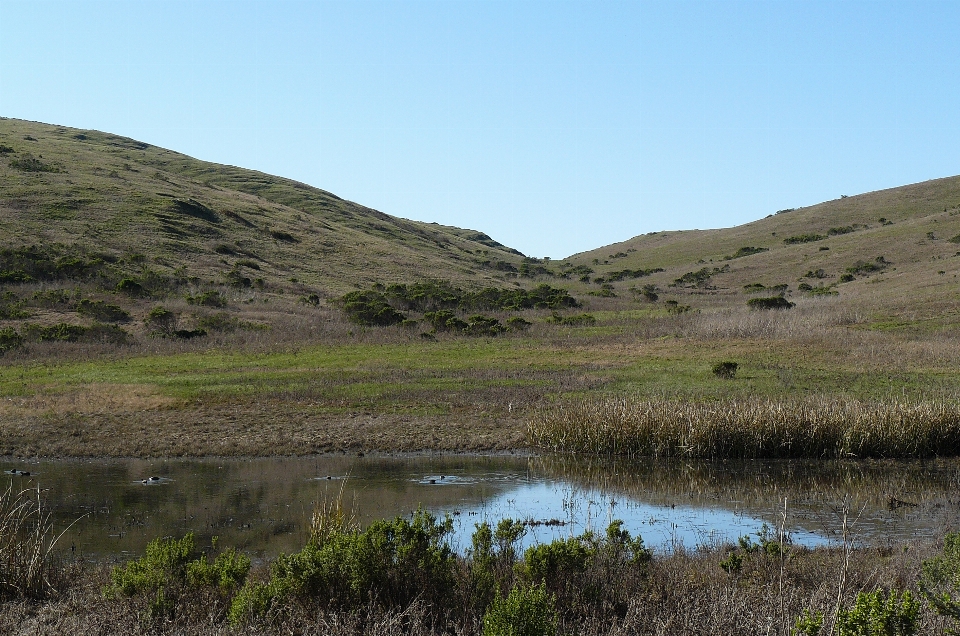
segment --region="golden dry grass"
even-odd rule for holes
[[[872,402],[835,397],[780,400],[766,399],[724,399],[712,401],[656,400],[637,398],[586,399],[567,401],[539,409],[530,420],[528,432],[532,445],[548,452],[569,452],[602,455],[708,458],[882,457],[895,458],[920,458],[940,455],[953,456],[960,454],[960,407],[955,400],[914,402],[891,400]]]

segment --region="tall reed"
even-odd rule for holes
[[[527,427],[530,444],[545,451],[628,456],[719,458],[881,457],[886,458],[913,458],[960,455],[960,404],[945,400],[899,400],[867,401],[844,397],[772,399],[768,398],[730,398],[714,400],[649,399],[638,397],[608,397],[567,400],[535,410]]]
[[[56,589],[66,572],[59,563],[53,563],[52,551],[60,536],[53,536],[49,513],[43,511],[40,488],[15,491],[11,482],[5,491],[0,492],[0,600],[15,598],[44,598]]]

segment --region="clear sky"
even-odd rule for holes
[[[960,173],[960,2],[787,0],[630,2],[404,1],[303,2],[219,0],[90,2],[86,1],[0,0],[0,115],[117,133],[208,160],[251,168],[300,180],[393,215],[477,229],[529,255],[558,258],[656,230],[736,226],[788,207]]]

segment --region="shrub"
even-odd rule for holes
[[[546,319],[546,321],[555,324],[567,326],[593,326],[597,321],[593,315],[585,313],[576,315],[565,316],[555,313]]]
[[[728,379],[733,379],[735,376],[739,366],[738,363],[730,361],[722,361],[713,365],[712,369],[712,373],[719,378]]]
[[[467,329],[468,323],[460,319],[450,310],[445,309],[432,312],[425,312],[424,319],[432,326],[435,331],[461,331]]]
[[[685,313],[691,310],[691,307],[687,305],[680,305],[678,301],[674,300],[667,300],[664,304],[668,313],[678,315]]]
[[[855,280],[855,276],[852,274],[848,273],[840,276],[839,281],[839,282],[843,283],[847,282],[851,282]]]
[[[519,316],[515,316],[506,320],[506,325],[508,329],[515,331],[524,331],[528,329],[532,324],[532,323]]]
[[[394,309],[387,301],[383,293],[376,291],[355,291],[344,295],[340,300],[341,305],[350,320],[359,324],[371,326],[388,326],[400,323],[408,317]]]
[[[825,236],[817,234],[803,234],[786,238],[782,241],[788,245],[800,244],[818,241],[825,239]]]
[[[479,315],[470,316],[467,327],[463,330],[466,334],[477,336],[495,336],[504,332],[508,329],[495,318]]]
[[[197,327],[201,330],[215,331],[231,333],[239,329],[248,330],[261,330],[266,328],[266,325],[244,321],[225,312],[220,312],[212,315],[202,316],[197,319]]]
[[[88,332],[88,328],[79,325],[75,325],[64,323],[57,323],[57,324],[45,326],[30,324],[26,325],[23,331],[24,339],[35,342],[54,341],[59,341],[74,342],[78,341]]]
[[[716,274],[725,272],[729,270],[729,265],[719,268],[716,267],[712,268],[705,267],[699,270],[685,273],[680,277],[674,280],[671,286],[676,287],[685,287],[708,288],[711,277]]]
[[[145,325],[150,328],[159,333],[168,335],[175,331],[178,321],[178,315],[175,313],[161,306],[157,306],[149,312],[144,321]]]
[[[545,585],[515,586],[505,598],[498,595],[484,616],[482,636],[553,636],[557,633],[558,617],[555,607],[555,598],[547,593]]]
[[[11,327],[6,327],[4,328],[0,328],[0,355],[7,351],[19,348],[23,344],[23,339],[18,332]]]
[[[231,623],[239,624],[251,617],[261,616],[275,604],[289,597],[312,598],[326,606],[347,609],[359,609],[373,597],[386,606],[405,607],[418,598],[438,607],[452,595],[454,555],[444,538],[454,529],[450,518],[441,521],[419,508],[411,520],[400,517],[376,521],[366,530],[334,525],[326,532],[316,533],[300,552],[287,556],[282,554],[273,562],[270,582],[263,584],[248,584],[235,598],[230,610]]]
[[[105,322],[128,322],[131,317],[129,313],[116,305],[106,303],[102,301],[93,301],[85,299],[79,302],[76,307],[77,313]]]
[[[25,172],[60,172],[58,168],[50,164],[45,163],[34,157],[30,154],[26,153],[18,159],[12,159],[9,163],[10,167],[18,169]]]
[[[649,276],[653,274],[665,271],[663,268],[652,268],[648,269],[637,269],[633,270],[627,269],[611,272],[604,277],[606,281],[614,282],[628,279],[634,279]],[[591,274],[593,270],[587,267]]]
[[[144,295],[145,291],[141,283],[130,278],[124,278],[117,284],[116,289],[119,292],[127,294],[131,296],[140,296]]]
[[[740,258],[767,251],[769,251],[769,248],[747,246],[739,248],[733,255],[725,256],[723,260],[730,260]]]
[[[748,301],[747,304],[751,309],[766,310],[780,310],[792,308],[795,304],[788,301],[782,296],[777,296],[773,297],[767,297],[753,298]]]
[[[206,336],[207,332],[201,328],[190,330],[176,330],[169,334],[173,337],[186,340]]]
[[[310,293],[312,294],[301,296],[298,302],[315,306],[319,306],[321,300],[319,295],[315,293]]]
[[[243,584],[251,566],[250,558],[232,549],[224,551],[217,555],[212,564],[196,548],[193,534],[189,533],[179,540],[168,537],[155,539],[147,545],[144,556],[112,570],[112,584],[103,591],[107,597],[128,596],[147,594],[152,596],[149,613],[151,618],[171,617],[175,614],[179,600],[189,588],[213,587],[228,595]]]
[[[225,298],[220,292],[214,291],[208,291],[197,295],[189,295],[185,298],[189,304],[196,305],[219,308],[227,307],[227,302]]]
[[[884,598],[884,593],[879,590],[873,593],[859,592],[853,607],[849,609],[842,607],[838,609],[836,627],[838,636],[911,636],[917,633],[917,625],[920,608],[919,602],[915,601],[909,591],[905,591],[901,594],[893,590]]]
[[[944,546],[941,555],[926,560],[922,562],[919,587],[922,594],[938,614],[953,619],[954,627],[960,627],[960,533],[948,533],[944,539]]]

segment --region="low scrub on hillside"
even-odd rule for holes
[[[436,331],[462,332],[471,335],[496,335],[508,330],[498,319],[476,313],[465,320],[462,316],[465,312],[482,311],[520,311],[530,309],[556,309],[577,307],[581,304],[565,290],[542,284],[530,289],[487,288],[475,291],[465,290],[446,281],[427,281],[413,284],[375,285],[372,289],[349,292],[337,301],[351,321],[362,325],[381,326],[415,324],[409,313],[418,313]]]

